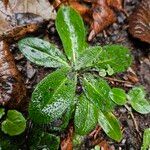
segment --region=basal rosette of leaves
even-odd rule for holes
[[[123,89],[115,88],[111,88],[101,75],[102,71],[109,75],[125,71],[131,65],[131,56],[128,49],[120,45],[95,46],[91,47],[86,42],[86,32],[83,21],[79,14],[76,11],[69,7],[61,7],[58,12],[55,24],[63,45],[64,51],[58,49],[57,46],[38,38],[26,38],[21,40],[18,44],[21,51],[30,61],[38,65],[46,67],[57,68],[54,72],[45,77],[36,87],[33,93],[29,107],[29,114],[32,120],[37,123],[42,124],[50,123],[62,117],[64,128],[68,125],[70,119],[74,118],[75,133],[82,135],[89,133],[96,125],[98,123],[109,137],[117,141],[122,140],[122,135],[119,122],[113,114],[114,107],[117,105],[123,105],[127,103],[127,96],[129,100],[128,103],[131,103],[135,110],[140,106],[135,104],[138,101],[145,99],[144,97],[139,98],[139,100],[134,100],[134,94],[137,94],[137,90],[142,88],[132,89],[128,95],[128,97]],[[83,88],[79,95],[77,89],[78,85]],[[149,113],[148,106],[147,107],[143,113]],[[142,108],[137,112],[141,112]],[[147,103],[142,104],[150,104],[146,101]]]

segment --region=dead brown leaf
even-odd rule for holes
[[[108,8],[107,1],[105,0],[98,0],[94,3],[92,3],[92,11],[93,21],[91,25],[90,30],[91,30],[90,33],[88,37],[88,41],[90,41],[100,32],[105,28],[110,25],[116,21],[116,16],[112,9],[109,6]]]
[[[150,22],[150,1],[148,0],[142,0],[142,1],[133,13],[129,18],[129,31],[132,35],[132,36],[150,44],[150,24],[149,26]]]
[[[61,5],[62,4],[68,4],[68,0],[55,0],[51,2],[55,9],[58,9]]]
[[[122,3],[123,3],[122,0],[107,0],[107,2],[108,6],[109,6],[117,10],[122,11],[123,10]]]
[[[44,33],[46,27],[48,23],[49,22],[45,20],[41,17],[37,15],[30,13],[19,13],[15,14],[16,25],[9,30],[5,31],[1,36],[0,34],[0,40],[4,40],[10,43],[18,40],[24,37],[29,35],[30,34],[34,34],[34,33],[38,34],[40,33]]]
[[[90,24],[92,21],[92,17],[91,19],[92,13],[90,9],[87,5],[83,4],[78,3],[80,2],[74,2],[76,1],[72,2],[74,1],[70,2],[69,3],[69,4],[72,8],[76,10],[80,13],[84,20]]]
[[[11,0],[10,3],[10,5],[12,8],[13,13],[19,13],[17,12],[22,13],[20,12],[27,13],[25,12],[33,13],[40,16],[44,19],[48,20],[49,19],[54,19],[55,17],[55,12],[54,14],[53,9],[52,4],[51,6],[48,0]],[[17,1],[16,2],[14,5],[13,1]]]
[[[51,16],[50,12],[51,14],[49,3],[47,0],[40,0],[42,1],[33,0],[29,1],[30,0],[12,0],[9,2],[9,6],[6,11],[4,3],[0,0],[0,20],[1,18],[0,27],[0,79],[0,104],[2,105],[6,105],[10,108],[17,108],[25,101],[23,101],[26,95],[26,90],[25,85],[24,85],[20,74],[15,64],[13,56],[9,50],[8,41],[10,42],[18,40],[23,37],[29,34],[34,33],[38,33],[40,30],[40,28],[43,28],[46,21],[41,17],[43,14],[44,18],[46,18]],[[33,14],[34,11],[37,14]],[[38,15],[40,14],[41,16]]]
[[[91,18],[91,12],[90,8],[86,5],[84,4],[86,3],[81,3],[77,0],[56,0],[52,3],[55,9],[57,9],[62,5],[68,5],[79,12],[85,21],[89,23],[92,21]]]
[[[102,150],[112,150],[106,140],[101,141],[98,145],[101,147]]]
[[[91,41],[98,33],[102,31],[107,27],[116,21],[116,14],[115,14],[113,9],[120,10],[118,11],[123,11],[122,4],[122,0],[84,0],[81,2],[78,0],[56,0],[53,4],[56,9],[57,6],[57,10],[61,5],[61,4],[65,5],[69,5],[80,13],[83,18],[90,26],[90,31],[88,39],[88,41]],[[89,4],[91,4],[91,8],[90,6]]]
[[[89,134],[89,137],[94,137],[92,138],[96,139],[101,130],[100,126],[98,124],[95,129]]]
[[[9,3],[9,0],[3,0],[3,1],[5,8],[6,10]]]
[[[73,126],[71,125],[68,130],[68,132],[66,136],[66,137],[61,140],[61,150],[73,150],[73,146],[72,142],[73,138]]]
[[[9,0],[9,5],[6,11],[4,3],[1,0],[0,3],[0,35],[4,32],[11,29],[15,26],[16,21],[14,16],[19,13],[31,13],[40,16],[44,19],[47,20],[51,19],[55,19],[56,15],[56,14],[52,5],[51,6],[48,0],[15,0],[11,0],[10,2]]]
[[[4,41],[0,41],[0,104],[2,105],[6,105],[10,108],[15,108],[19,106],[23,101],[26,95],[26,89],[20,74],[15,64],[13,56],[10,52],[8,44]]]

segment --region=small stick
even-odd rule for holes
[[[101,127],[97,125],[95,129],[89,134],[89,137],[94,137],[95,140],[96,138],[99,133],[101,129]]]
[[[123,83],[129,84],[133,85],[134,84],[128,81],[125,81],[114,78],[106,77],[102,77],[110,81],[113,81]]]
[[[139,130],[139,126],[138,128],[137,122],[132,112],[131,108],[126,105],[125,104],[125,108],[128,110],[131,117],[135,126],[135,128],[140,137],[142,137],[140,131]]]

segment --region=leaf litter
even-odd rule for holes
[[[77,0],[57,0],[56,2],[55,0],[53,4],[55,8],[59,7],[63,4],[71,6],[73,8],[79,12],[83,18],[90,26],[90,32],[88,37],[88,41],[91,41],[97,34],[101,32],[107,27],[115,22],[116,22],[116,14],[114,10],[121,11],[123,11],[122,2],[122,0],[113,0],[115,1],[109,0],[83,0],[81,3]]]
[[[142,52],[138,50],[139,53],[141,53],[139,54],[135,53],[137,54],[135,54],[138,59],[140,59],[141,54],[144,57],[145,57],[145,52]],[[140,118],[138,121],[144,122],[139,126],[142,126],[142,129],[144,125],[145,126],[147,121],[145,120],[142,119],[144,118]],[[107,42],[109,41],[110,43],[111,37],[113,40],[112,36],[113,37],[111,34],[109,39],[107,35],[105,38],[106,42]],[[98,38],[100,37],[98,37],[95,42],[103,44],[105,43],[100,39]],[[127,140],[129,143],[129,147],[134,147],[134,143],[133,145],[132,141]],[[131,46],[135,49],[134,45],[131,44],[131,40],[130,42],[128,42],[125,44],[129,46],[133,45]],[[129,7],[128,8],[131,13],[132,9],[130,9],[131,6],[130,5],[131,3],[129,2],[125,2],[129,4]],[[139,143],[137,139],[137,141],[135,139],[136,144],[137,143],[137,147],[135,148],[137,148]],[[112,27],[108,28],[109,29],[105,31],[108,33],[111,28]],[[145,70],[143,69],[145,68],[142,68],[142,72],[141,73],[143,74]],[[135,6],[136,3],[135,0],[132,2]],[[129,133],[125,132],[127,135],[128,136],[130,136]],[[144,49],[141,47],[137,49],[143,49],[142,50]],[[45,74],[47,71],[48,70],[44,70]],[[39,72],[37,75],[38,76],[40,76]],[[127,37],[126,36],[125,33],[123,36]],[[131,140],[132,138],[130,137],[129,139]],[[34,79],[37,77],[33,77]],[[137,117],[138,117],[137,113],[136,116]],[[123,146],[121,146],[120,144],[121,147],[125,147]],[[111,43],[113,41],[112,39]],[[123,119],[124,118],[120,119],[123,120]],[[119,30],[121,29],[116,29]],[[120,36],[119,33],[118,35]],[[148,61],[149,63],[149,58]],[[143,83],[146,84],[148,83]],[[120,109],[119,112],[120,114]],[[113,26],[112,28],[114,28]],[[146,49],[148,49],[147,47]],[[19,61],[18,63],[20,63]],[[36,67],[35,69],[37,69]],[[126,80],[128,80],[127,78]],[[119,147],[119,143],[118,145]],[[118,25],[119,27],[119,24]],[[126,120],[126,117],[125,118]]]

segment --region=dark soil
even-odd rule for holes
[[[131,68],[126,72],[122,74],[117,75],[116,78],[122,80],[129,81],[133,84],[138,85],[140,84],[144,86],[150,97],[150,45],[149,45],[131,37],[128,32],[128,23],[127,18],[125,14],[121,12],[117,12],[118,16],[118,21],[108,28],[102,33],[98,34],[97,37],[92,40],[91,45],[104,45],[114,43],[118,43],[126,46],[130,49],[133,56],[133,64]],[[89,136],[85,137],[85,141],[82,149],[90,149],[103,140],[106,140],[109,145],[110,145],[112,150],[139,150],[141,146],[142,142],[142,136],[144,129],[150,127],[150,115],[142,115],[137,113],[133,111],[134,118],[132,118],[129,112],[125,107],[116,108],[115,114],[119,119],[121,123],[122,127],[123,135],[124,137],[120,143],[115,142],[110,139],[104,134],[101,129],[95,139],[90,137]],[[30,100],[31,94],[36,84],[48,74],[53,70],[53,69],[40,67],[33,64],[25,59],[22,55],[17,49],[15,44],[10,47],[12,47],[12,51],[15,57],[16,63],[23,76],[26,86],[28,90],[28,100]],[[56,32],[53,19],[49,24],[47,36],[43,37],[51,42],[55,43],[58,47],[62,48],[60,40]],[[140,1],[138,0],[125,0],[124,7],[129,16],[134,10],[134,9]],[[121,83],[109,81],[111,85],[116,86],[120,86],[127,90],[133,85],[126,85],[125,83]],[[137,128],[138,126],[139,131],[136,130],[135,124],[132,120],[136,120]]]

